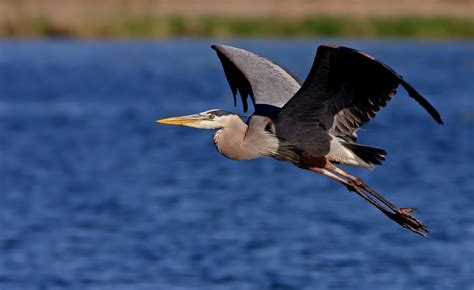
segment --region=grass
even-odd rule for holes
[[[96,38],[108,37],[119,38],[157,38],[191,36],[196,37],[226,37],[230,36],[251,37],[311,37],[315,36],[338,37],[344,36],[351,37],[405,37],[438,39],[457,38],[474,39],[474,19],[447,17],[419,17],[415,16],[382,18],[318,17],[308,17],[296,20],[282,19],[273,17],[257,18],[234,18],[214,16],[204,16],[195,18],[176,16],[127,15],[127,12],[112,18],[90,20],[86,22],[67,25],[59,25],[42,18],[28,19],[16,24],[3,23],[0,27],[0,37],[63,37]]]

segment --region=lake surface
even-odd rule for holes
[[[0,290],[30,289],[172,290],[191,289],[474,289],[474,42],[359,41],[342,39],[314,40],[222,40],[112,41],[0,41]],[[359,135],[362,143],[384,148],[389,152],[385,164],[372,171],[346,167],[400,207],[419,207],[418,217],[431,229],[430,239],[423,239],[392,222],[362,199],[331,180],[270,159],[236,162],[220,156],[213,147],[211,131],[154,124],[155,119],[221,108],[241,113],[241,107],[233,108],[230,91],[219,61],[209,46],[214,42],[226,43],[255,51],[276,61],[303,76],[309,71],[317,45],[325,43],[343,44],[366,51],[393,67],[438,108],[445,122],[445,126],[438,126],[425,111],[402,91]]]

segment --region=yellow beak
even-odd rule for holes
[[[187,125],[189,124],[198,122],[202,120],[202,116],[201,116],[197,114],[195,115],[190,115],[186,116],[174,117],[162,119],[155,121],[157,123],[173,125]]]

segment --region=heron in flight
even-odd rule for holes
[[[163,119],[156,121],[164,124],[181,125],[204,129],[216,129],[213,139],[217,150],[226,157],[237,160],[247,160],[262,157],[269,157],[282,161],[287,161],[301,168],[322,174],[339,182],[366,200],[395,222],[417,234],[426,237],[428,230],[421,221],[411,214],[416,210],[412,208],[399,208],[375,191],[359,178],[339,168],[334,164],[340,164],[371,168],[385,160],[386,150],[356,143],[358,129],[369,122],[394,96],[399,85],[432,116],[437,123],[442,124],[441,116],[428,101],[391,68],[367,54],[347,47],[324,45],[318,47],[314,62],[305,81],[295,74],[271,61],[246,50],[224,45],[212,45],[221,62],[236,104],[237,92],[241,96],[244,112],[248,110],[248,96],[252,100],[255,110],[245,123],[237,114],[218,109],[191,115]]]

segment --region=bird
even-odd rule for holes
[[[343,170],[337,165],[347,165],[371,169],[376,165],[381,165],[387,154],[384,149],[357,143],[357,130],[373,119],[376,115],[396,94],[399,86],[406,90],[407,94],[422,106],[438,124],[443,124],[440,114],[423,96],[390,67],[366,53],[352,48],[335,45],[319,45],[311,69],[305,80],[282,66],[268,59],[243,49],[220,44],[210,46],[217,54],[232,92],[235,107],[240,94],[244,113],[248,111],[248,98],[254,104],[254,111],[246,121],[237,114],[219,109],[214,109],[195,114],[156,120],[160,124],[179,125],[203,129],[214,129],[213,141],[217,150],[226,157],[236,160],[247,160],[263,157],[268,157],[287,162],[300,168],[324,175],[344,185],[348,190],[356,193],[391,219],[403,227],[425,238],[429,232],[428,228],[413,215],[416,209],[398,207],[371,188],[362,179]]]

